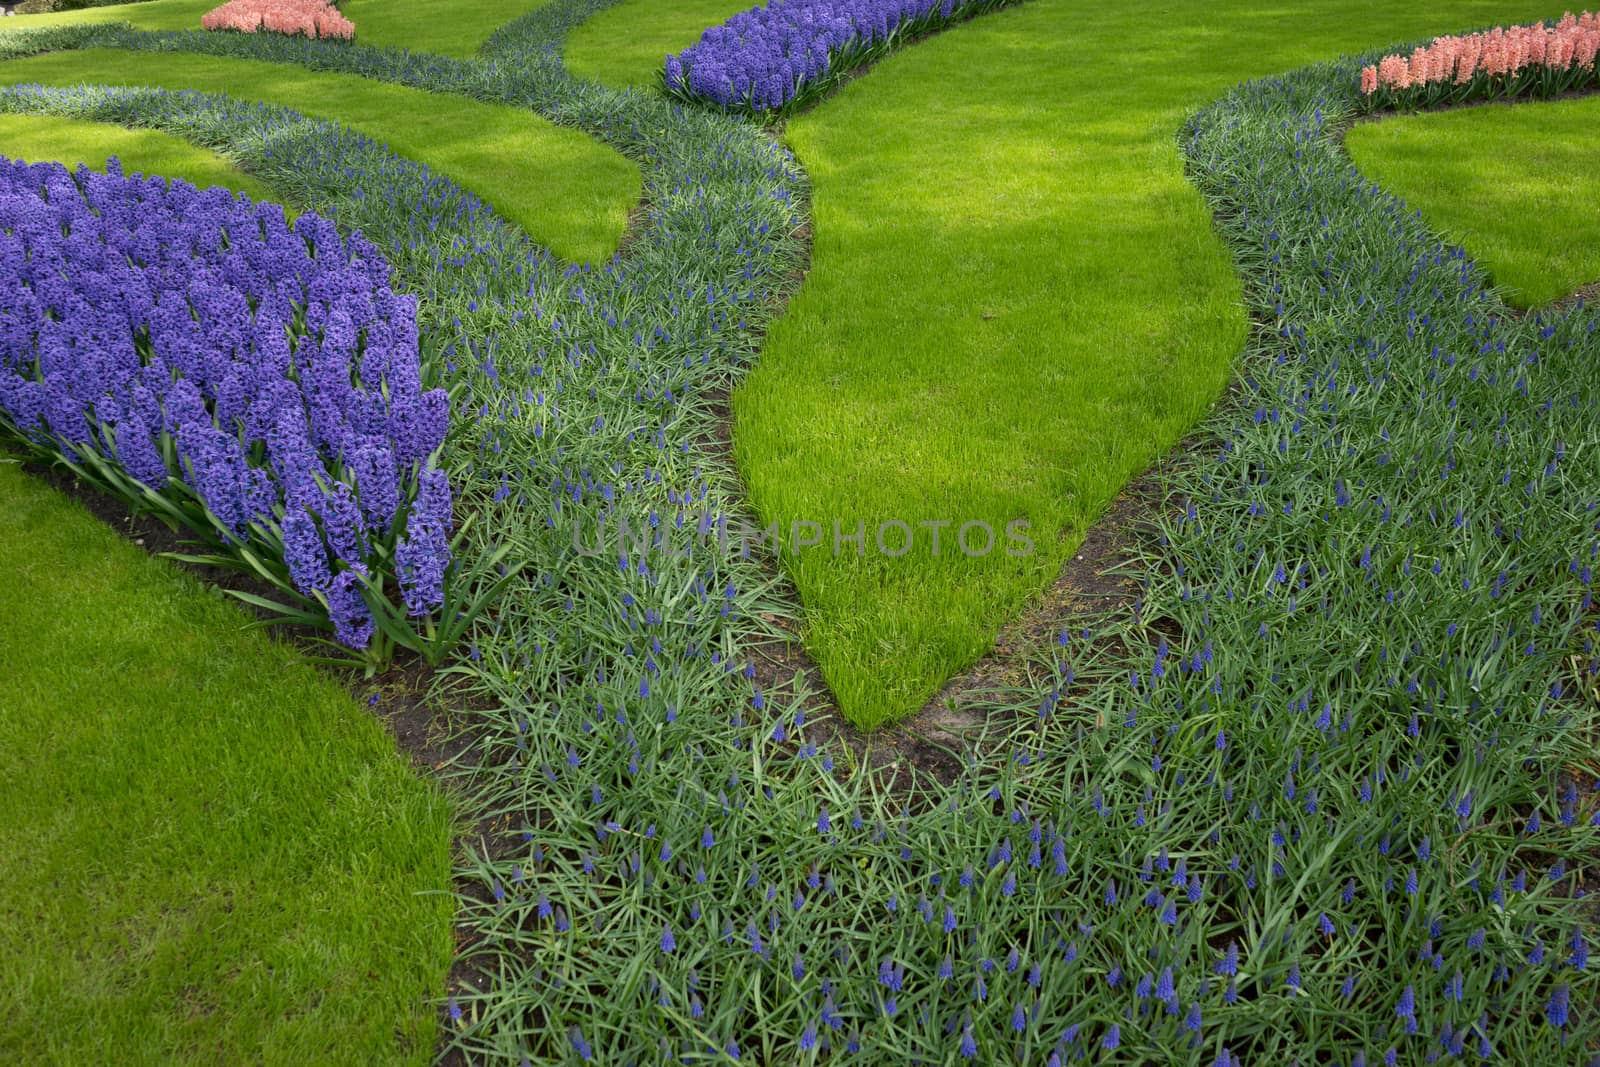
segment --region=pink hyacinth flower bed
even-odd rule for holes
[[[353,23],[325,0],[230,0],[202,16],[202,27],[207,30],[232,30],[248,33],[261,31],[318,38],[352,39],[354,32]]]
[[[1410,55],[1392,54],[1362,70],[1360,88],[1370,104],[1424,105],[1478,98],[1525,94],[1547,96],[1583,88],[1596,81],[1596,57],[1600,50],[1600,15],[1587,12],[1576,16],[1568,12],[1558,23],[1498,27],[1483,33],[1435,38],[1429,46],[1415,48]]]

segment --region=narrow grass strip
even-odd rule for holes
[[[0,658],[6,666],[0,722],[0,916],[0,1054],[14,1063],[426,1062],[433,1057],[438,996],[451,958],[450,813],[439,790],[415,778],[381,726],[336,683],[301,665],[292,649],[243,627],[246,615],[171,566],[152,560],[74,503],[0,459],[0,618]]]
[[[1593,133],[1600,116],[1600,97],[1549,102],[1478,106],[1451,111],[1390,116],[1353,127],[1347,135],[1347,149],[1363,170],[1409,203],[1483,265],[1514,304],[1536,308],[1600,280],[1600,173],[1596,168]]]

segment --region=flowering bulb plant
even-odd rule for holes
[[[326,0],[230,0],[202,16],[201,25],[204,30],[231,30],[247,33],[262,31],[317,38],[353,39],[354,24]]]
[[[1416,47],[1409,56],[1394,53],[1361,70],[1359,88],[1368,106],[1421,106],[1518,95],[1550,96],[1591,85],[1597,77],[1596,57],[1600,50],[1600,15],[1588,12],[1576,16],[1568,13],[1555,25],[1538,24],[1501,27],[1470,35],[1436,37],[1430,45]]]
[[[391,292],[386,260],[358,234],[344,240],[330,221],[308,213],[290,225],[280,207],[160,178],[125,177],[114,158],[104,174],[0,159],[0,261],[13,284],[0,290],[0,423],[40,455],[199,538],[210,554],[187,558],[237,567],[271,584],[286,600],[237,595],[288,619],[334,630],[339,643],[382,663],[398,643],[438,659],[461,634],[463,607],[447,594],[454,523],[450,480],[433,462],[447,431],[450,403],[443,388],[424,389],[414,298]]]
[[[1002,7],[1016,0],[772,0],[766,6],[753,8],[705,31],[698,43],[665,60],[664,81],[667,92],[682,99],[716,104],[728,109],[788,113],[820,98],[854,68],[872,61],[908,40],[957,21]]]

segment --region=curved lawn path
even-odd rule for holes
[[[153,62],[148,55],[112,49],[89,50],[41,55],[0,63],[0,84],[114,85],[209,91],[291,107],[303,114],[342,122],[387,144],[397,154],[421,161],[478,195],[556,254],[576,261],[604,261],[613,255],[642,189],[637,165],[583,134],[557,126],[520,108],[488,104],[386,84],[353,75],[312,72],[276,63],[185,54],[168,54]]]
[[[1346,148],[1363,171],[1421,211],[1428,220],[1466,248],[1518,306],[1538,307],[1600,280],[1600,177],[1593,134],[1600,119],[1600,97],[1389,116],[1353,127],[1346,136]]]
[[[760,517],[790,531],[798,521],[821,524],[824,544],[785,556],[806,608],[808,644],[848,716],[868,726],[905,715],[990,647],[997,629],[1051,578],[1124,483],[1177,442],[1221,392],[1245,334],[1237,279],[1201,200],[1185,180],[1174,135],[1184,114],[1241,81],[1380,42],[1561,13],[1545,4],[1466,1],[1407,11],[1369,0],[1345,0],[1298,12],[1260,3],[1218,6],[1193,0],[1123,9],[1073,0],[1038,0],[979,18],[894,55],[788,126],[786,137],[813,181],[814,244],[808,281],[770,333],[760,362],[735,394],[735,453]],[[998,549],[978,560],[949,551],[960,523],[982,519],[998,531],[1018,517],[1030,521],[1037,552],[1017,559]],[[872,529],[891,522],[951,522],[935,559],[929,531],[900,559],[871,551]],[[612,44],[612,58],[589,57],[601,42],[576,36],[567,53],[577,69],[631,70],[653,72],[663,58]],[[869,551],[834,553],[833,522],[847,534],[865,524]],[[640,0],[600,16],[619,32]],[[693,42],[705,26],[689,24],[690,4],[675,49]]]

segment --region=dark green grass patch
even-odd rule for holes
[[[421,160],[479,196],[558,255],[575,260],[604,261],[613,255],[642,188],[638,167],[614,151],[577,132],[558,127],[520,108],[476,103],[454,96],[426,93],[350,75],[315,73],[281,64],[181,54],[164,55],[155,62],[147,55],[106,49],[36,56],[0,64],[0,84],[129,85],[222,92],[239,98],[283,104],[306,114],[346,123],[408,157]]]
[[[186,575],[151,559],[68,500],[0,460],[0,663],[0,812],[0,1058],[17,1063],[427,1063],[433,1055],[438,997],[451,956],[450,815],[442,794],[413,775],[380,725],[336,683],[301,665],[292,649],[244,627],[248,617]]]
[[[342,0],[339,9],[356,24],[357,39],[367,44],[390,46],[465,58],[475,55],[489,36],[503,25],[543,5],[545,0],[363,0]]]
[[[1483,265],[1513,303],[1526,307],[1540,306],[1600,280],[1600,177],[1594,131],[1600,116],[1600,97],[1559,101],[1490,106],[1388,117],[1350,129],[1346,147],[1362,169],[1414,207]]]

